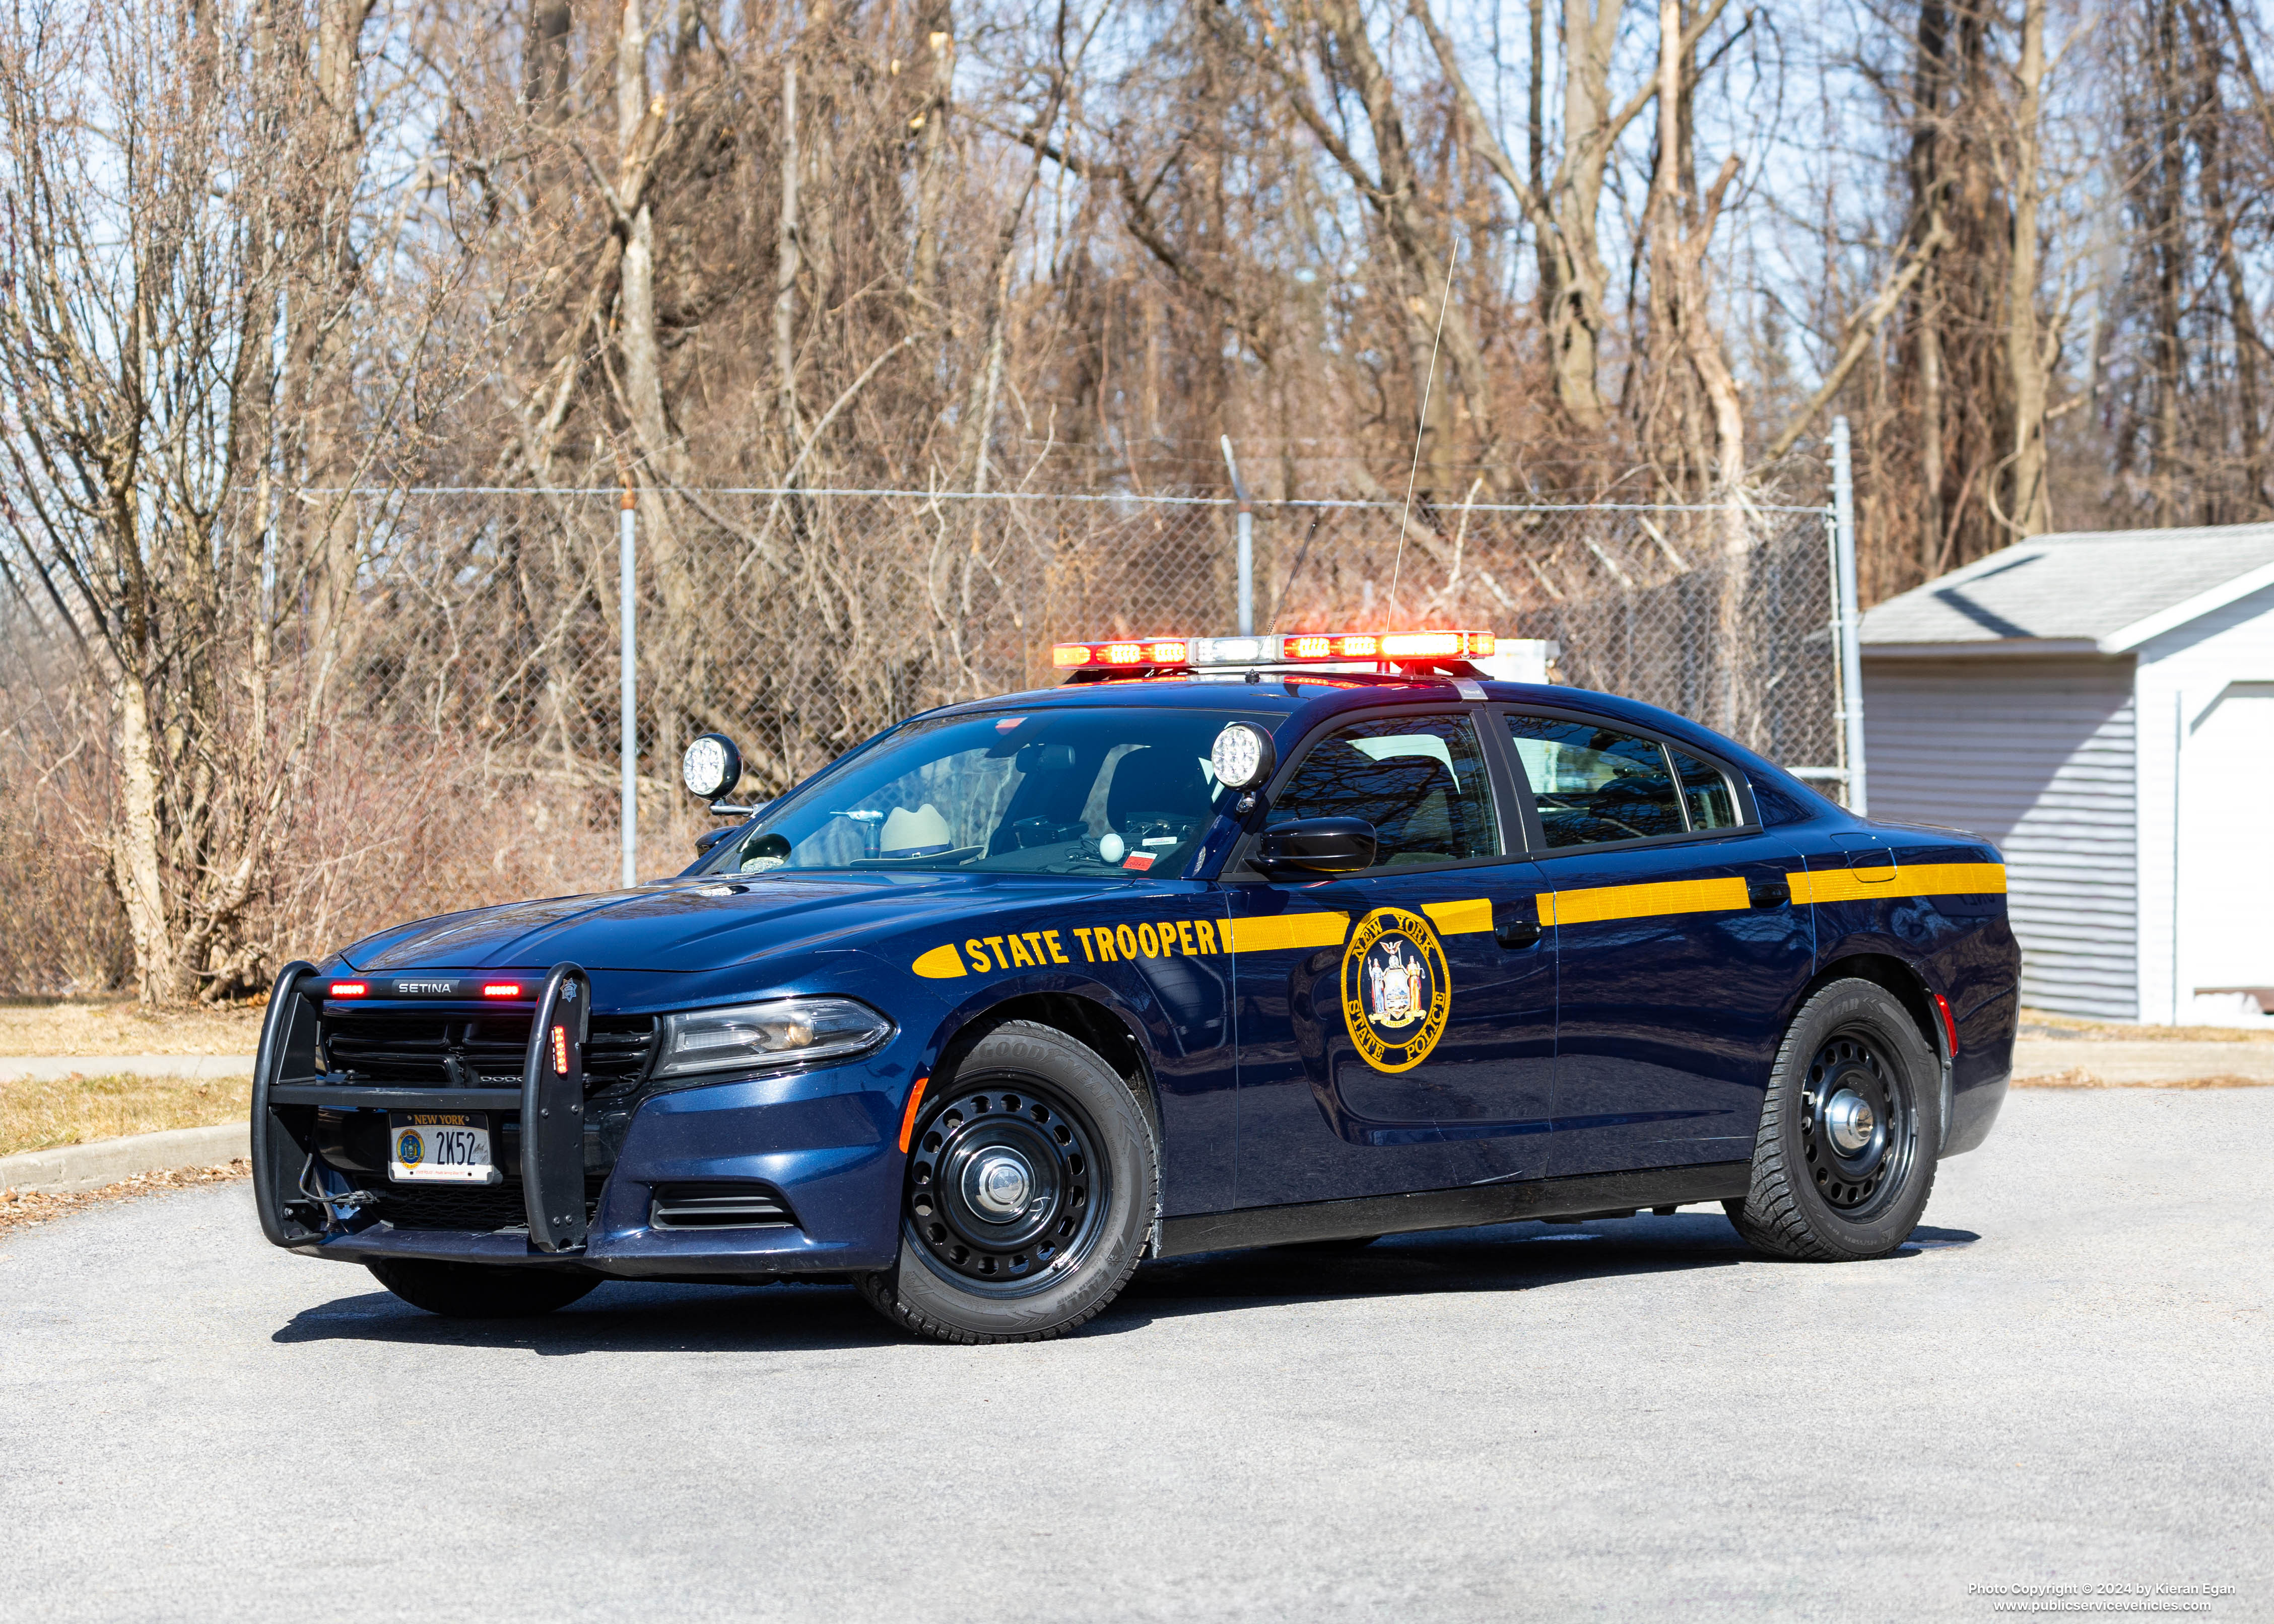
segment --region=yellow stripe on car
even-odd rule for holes
[[[1421,903],[1420,908],[1441,935],[1488,932],[1494,929],[1491,900],[1487,898]]]
[[[1746,883],[1741,877],[1727,877],[1660,882],[1539,893],[1536,900],[1541,924],[1568,925],[1708,911],[1743,910],[1751,906]]]
[[[1228,921],[1234,952],[1283,951],[1340,945],[1349,933],[1350,915],[1344,913],[1308,912],[1233,919]]]
[[[1795,903],[1821,904],[1958,894],[2005,894],[2007,890],[2006,868],[1997,863],[1892,864],[1787,874]]]

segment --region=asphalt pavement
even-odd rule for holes
[[[0,1238],[0,1620],[1324,1620],[1989,1618],[2003,1585],[2213,1586],[2206,1617],[2274,1619],[2274,1272],[2263,1215],[2274,1089],[2020,1092],[1985,1148],[1946,1165],[1915,1246],[1871,1265],[1794,1265],[1750,1258],[1718,1213],[1392,1239],[1352,1259],[1264,1252],[1153,1264],[1086,1334],[1058,1343],[965,1350],[902,1342],[842,1287],[712,1289],[612,1283],[548,1321],[450,1324],[400,1305],[358,1269],[280,1254],[260,1242],[244,1184],[131,1202]]]

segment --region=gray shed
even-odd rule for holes
[[[1996,840],[2007,856],[2010,911],[2024,951],[2024,1003],[2075,1015],[2161,1024],[2204,1020],[2253,1021],[2274,1008],[2274,524],[2044,536],[2012,546],[1871,609],[1861,635],[1868,807],[1871,816],[1967,828]]]

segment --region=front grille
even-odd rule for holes
[[[705,1229],[794,1226],[796,1221],[779,1192],[771,1186],[760,1184],[722,1181],[659,1185],[654,1189],[651,1210],[651,1224],[658,1229]]]
[[[447,1187],[443,1185],[366,1184],[378,1192],[377,1215],[398,1229],[450,1230],[484,1232],[524,1227],[527,1217],[520,1184]],[[597,1211],[599,1179],[588,1177],[586,1198],[588,1221]]]
[[[531,1010],[484,1011],[478,1015],[411,1011],[327,1009],[320,1034],[328,1073],[343,1081],[423,1086],[519,1086],[533,1013]],[[594,1016],[584,1054],[588,1094],[633,1085],[644,1077],[657,1038],[657,1022],[652,1016]]]
[[[386,1186],[376,1208],[380,1217],[398,1229],[428,1230],[470,1230],[484,1232],[524,1224],[527,1217],[519,1184],[457,1188]]]

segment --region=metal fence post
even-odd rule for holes
[[[1248,493],[1240,477],[1228,435],[1222,435],[1220,441],[1233,487],[1237,506],[1237,571],[1238,575],[1237,630],[1239,635],[1249,636],[1254,635],[1253,513]]]
[[[1832,432],[1842,722],[1848,808],[1861,816],[1869,815],[1860,660],[1860,624],[1853,479],[1849,426],[1844,415],[1833,418]]]
[[[636,493],[628,480],[621,498],[619,530],[620,606],[620,741],[621,884],[628,888],[637,884],[636,569]]]

